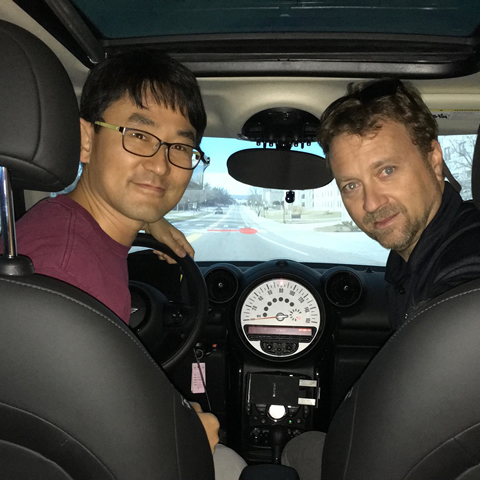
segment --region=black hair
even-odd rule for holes
[[[152,95],[155,101],[171,109],[179,112],[187,118],[196,131],[198,145],[203,136],[207,120],[199,86],[193,73],[186,67],[163,52],[150,48],[143,48],[130,50],[110,56],[98,64],[90,71],[83,89],[80,104],[80,116],[87,121],[92,123],[101,120],[106,109],[127,94],[139,108],[144,108],[144,102],[147,95]]]

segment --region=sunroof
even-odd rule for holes
[[[144,0],[13,0],[56,38],[81,61],[88,66],[128,48],[144,46],[162,49],[187,66],[198,76],[262,76],[275,75],[360,77],[397,76],[404,78],[443,78],[469,75],[480,70],[480,0]]]
[[[473,35],[478,28],[480,17],[480,2],[476,0],[324,0],[238,0],[234,2],[221,0],[170,0],[164,1],[138,0],[134,2],[126,0],[74,0],[72,2],[102,39],[112,39],[200,34],[310,32],[323,33],[380,33],[468,37]]]

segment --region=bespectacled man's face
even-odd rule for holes
[[[165,144],[153,157],[141,157],[128,152],[122,147],[122,135],[118,131],[102,128],[92,135],[91,150],[88,155],[83,155],[82,162],[88,161],[84,166],[83,181],[87,183],[91,193],[107,215],[111,214],[117,220],[138,224],[155,222],[171,210],[180,200],[191,178],[192,171],[179,168],[168,162]],[[106,123],[143,130],[156,136],[166,142],[172,143],[176,142],[195,146],[196,132],[187,118],[180,113],[155,102],[150,96],[145,99],[145,108],[140,108],[126,95],[105,110],[102,120]],[[87,128],[94,128],[90,123]]]
[[[395,250],[407,261],[424,230],[436,214],[440,205],[444,184],[442,170],[443,160],[439,142],[433,141],[433,150],[425,161],[417,147],[412,141],[404,125],[391,121],[382,123],[380,130],[374,134],[363,137],[357,135],[341,134],[333,139],[330,151],[330,163],[346,209],[359,228],[386,248]]]

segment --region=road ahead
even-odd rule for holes
[[[223,214],[216,214],[212,211],[194,218],[182,219],[180,215],[170,215],[169,220],[184,233],[195,249],[197,261],[263,261],[278,258],[284,258],[304,262],[359,264],[379,264],[386,259],[387,251],[360,232],[315,232],[314,227],[318,225],[285,224],[257,217],[253,211],[243,206],[232,206],[223,209]]]

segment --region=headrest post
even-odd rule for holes
[[[3,256],[7,258],[13,258],[17,256],[17,250],[15,230],[14,209],[13,199],[8,170],[6,167],[0,167],[0,199],[1,217],[0,221],[3,243]]]

